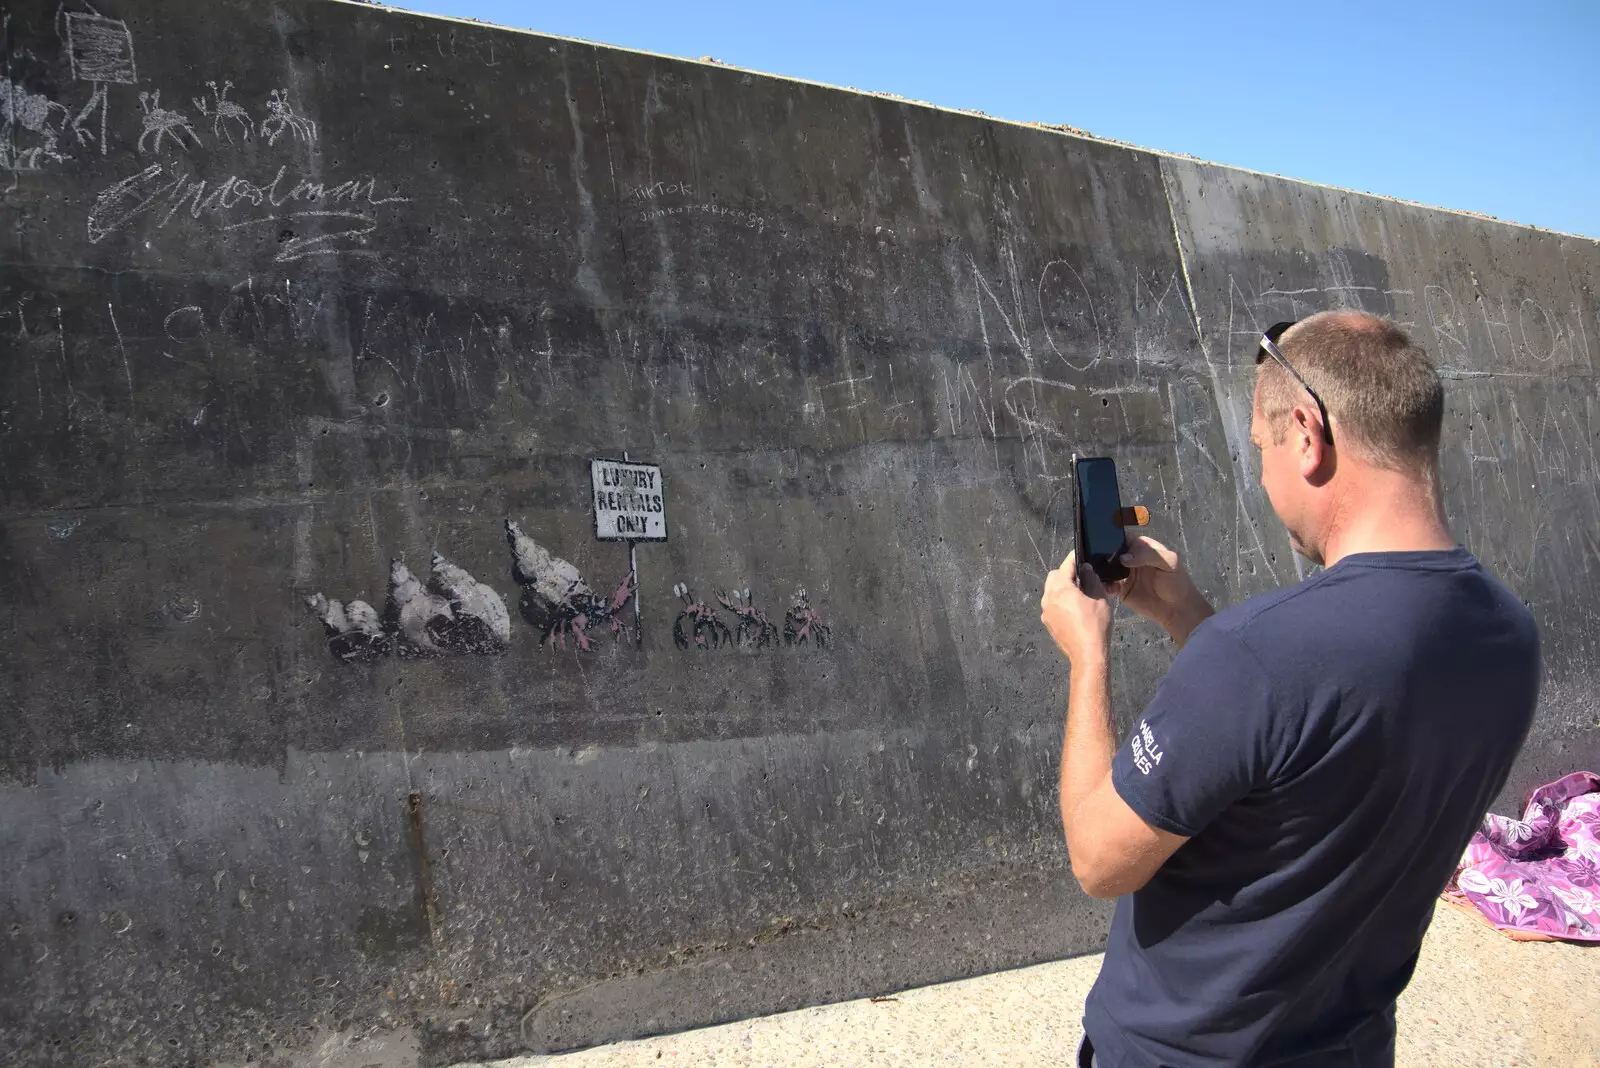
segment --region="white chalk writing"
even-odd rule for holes
[[[89,213],[87,223],[89,241],[96,243],[148,213],[157,219],[153,228],[162,229],[181,212],[193,219],[220,223],[219,229],[230,231],[286,218],[342,219],[345,225],[335,232],[292,237],[281,244],[276,260],[286,262],[312,255],[349,251],[350,238],[360,242],[377,227],[377,218],[365,210],[410,200],[400,195],[378,196],[376,178],[366,175],[332,184],[303,177],[290,182],[281,166],[270,181],[263,183],[235,175],[214,183],[183,172],[173,174],[158,163],[102,191]],[[239,207],[274,209],[268,214],[238,219],[231,214]]]

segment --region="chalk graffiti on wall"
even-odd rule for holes
[[[368,602],[356,599],[345,602],[330,599],[320,592],[306,599],[308,608],[327,629],[330,652],[341,662],[361,662],[379,659],[393,650],[406,659],[451,654],[494,655],[505,651],[510,641],[509,611],[498,593],[437,553],[432,554],[429,582],[422,584],[399,557],[391,561],[389,597],[382,617]]]
[[[524,619],[539,630],[541,644],[551,639],[556,647],[564,649],[569,637],[579,651],[589,651],[593,646],[593,634],[603,627],[616,639],[626,632],[622,610],[636,594],[636,576],[628,574],[609,597],[597,596],[572,563],[552,554],[508,518],[505,522],[506,535],[513,559],[512,575],[521,588],[519,607]]]
[[[6,79],[0,81],[0,134],[0,165],[9,169],[36,170],[46,161],[64,162],[70,158],[61,142],[61,136],[71,119],[71,113],[67,108],[41,93],[32,93],[20,84]]]
[[[235,84],[226,80],[219,89],[216,80],[209,80],[205,83],[211,91],[211,98],[193,97],[192,102],[201,115],[212,119],[211,128],[213,136],[220,140],[225,138],[230,145],[234,143],[230,122],[237,126],[244,141],[254,140],[255,124],[247,111],[228,97]]]
[[[266,138],[269,145],[275,146],[286,130],[291,133],[292,139],[311,143],[317,140],[317,124],[294,110],[288,98],[287,89],[272,89],[265,106],[269,116],[260,123],[261,134]]]
[[[142,130],[136,147],[141,154],[148,150],[153,154],[160,155],[164,138],[170,136],[178,148],[187,151],[184,136],[188,136],[198,148],[201,144],[200,139],[188,117],[181,112],[161,107],[160,103],[161,90],[139,92],[139,102],[143,111]]]
[[[218,181],[200,178],[184,170],[172,171],[159,162],[106,188],[96,199],[87,216],[87,237],[94,244],[146,217],[148,230],[161,230],[182,214],[215,231],[230,232],[297,220],[316,220],[319,234],[272,233],[269,226],[261,232],[277,242],[276,262],[290,262],[313,256],[354,252],[362,249],[381,221],[377,208],[410,200],[396,193],[381,196],[375,176],[363,175],[332,183],[305,176],[289,179],[286,167],[278,167],[271,180],[233,175]]]
[[[92,88],[88,101],[71,122],[72,130],[81,144],[97,142],[103,157],[108,151],[109,84],[136,86],[138,80],[132,36],[125,22],[90,12],[72,12],[62,11],[62,31],[73,79],[90,83]],[[99,117],[98,137],[87,125],[96,113]]]

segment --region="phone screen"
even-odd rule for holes
[[[1116,558],[1126,547],[1125,533],[1117,521],[1121,503],[1114,461],[1108,458],[1089,458],[1076,461],[1076,477],[1079,512],[1080,555],[1084,561],[1090,563],[1103,580],[1110,581],[1124,576],[1126,571]]]

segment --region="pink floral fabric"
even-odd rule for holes
[[[1456,903],[1467,901],[1500,930],[1550,938],[1600,943],[1600,774],[1577,771],[1532,792],[1522,821],[1489,813],[1473,837],[1444,896]]]

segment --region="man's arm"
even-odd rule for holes
[[[1112,726],[1109,680],[1109,646],[1111,607],[1097,578],[1086,567],[1078,581],[1075,553],[1047,578],[1041,619],[1072,664],[1060,779],[1061,815],[1074,874],[1088,895],[1109,898],[1140,889],[1187,838],[1150,825],[1123,801],[1112,783],[1111,766],[1116,744]]]
[[[1123,801],[1114,788],[1111,771],[1112,759],[1117,743],[1113,733],[1109,683],[1109,648],[1098,659],[1092,654],[1073,661],[1060,778],[1060,802],[1062,821],[1073,872],[1087,895],[1100,898],[1114,897],[1140,889],[1187,838],[1149,825]]]

